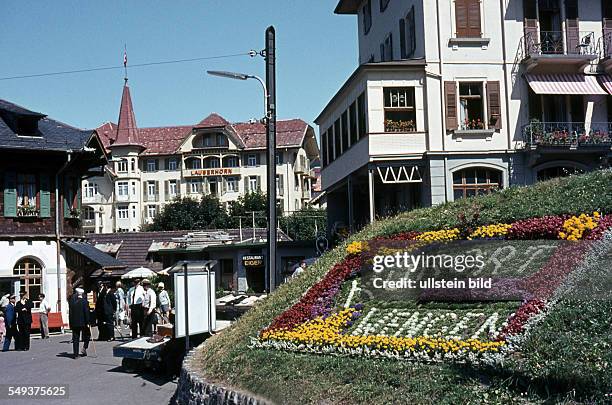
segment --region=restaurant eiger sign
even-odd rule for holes
[[[190,172],[190,176],[211,176],[226,175],[230,175],[234,174],[233,169],[229,168],[214,168],[212,169],[203,169],[191,170]]]
[[[242,257],[243,266],[248,267],[260,267],[264,265],[264,256],[262,255],[246,255]]]

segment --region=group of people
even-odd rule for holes
[[[126,292],[120,280],[114,284],[104,281],[99,283],[95,295],[95,300],[90,301],[82,288],[75,288],[74,293],[69,300],[69,324],[72,334],[73,354],[74,358],[87,355],[87,350],[92,336],[91,326],[98,326],[98,340],[109,341],[115,340],[114,328],[130,325],[132,338],[153,335],[158,322],[169,323],[170,305],[170,298],[163,282],[157,283],[157,294],[149,280],[134,279],[132,287]],[[18,302],[15,295],[6,295],[6,302],[0,302],[0,343],[3,351],[8,351],[12,340],[15,340],[15,350],[29,350],[33,303],[28,298],[26,292],[21,292]],[[48,315],[51,309],[44,295],[40,294],[39,314],[41,339],[49,338]],[[79,341],[84,341],[83,350],[79,353]]]
[[[0,341],[3,340],[2,351],[8,351],[13,340],[14,340],[15,350],[27,351],[30,347],[30,333],[32,321],[32,315],[33,303],[30,301],[26,292],[21,292],[18,302],[15,295],[9,295],[8,301],[0,307]],[[40,295],[41,306],[48,307],[43,293]],[[48,337],[48,327],[47,332]]]

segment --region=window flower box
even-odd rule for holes
[[[40,213],[38,209],[34,206],[25,205],[21,206],[17,206],[17,216],[23,218],[34,218],[38,217]]]
[[[416,126],[414,120],[402,121],[404,120],[396,121],[389,119],[385,121],[385,132],[416,132]]]

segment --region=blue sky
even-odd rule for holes
[[[279,118],[301,118],[311,123],[327,102],[357,66],[356,21],[354,17],[333,14],[336,0],[191,0],[187,1],[137,0],[115,0],[93,1],[71,0],[38,1],[32,0],[3,0],[0,18],[0,77],[119,65],[123,64],[123,46],[127,44],[129,64],[232,54],[264,48],[264,28],[273,23],[277,32],[277,94]],[[233,122],[262,116],[262,96],[258,82],[229,80],[205,75],[205,70],[231,70],[265,76],[264,59],[241,56],[233,58],[129,69],[129,81],[138,125],[144,127],[196,123],[211,112],[217,112]],[[117,120],[124,72],[120,69],[68,75],[0,81],[0,97],[78,127],[93,128],[104,122]]]

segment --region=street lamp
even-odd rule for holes
[[[254,51],[249,53],[252,57],[258,54],[265,58],[266,64],[266,82],[257,76],[241,73],[222,71],[207,71],[208,74],[221,77],[239,80],[255,79],[261,84],[264,92],[264,122],[266,127],[267,151],[267,188],[268,210],[267,216],[268,224],[267,246],[269,278],[269,292],[274,292],[276,281],[277,220],[276,205],[276,93],[276,77],[275,28],[271,26],[266,29],[265,38],[266,44],[265,49],[258,53]]]
[[[266,85],[263,79],[258,76],[241,73],[224,71],[213,71],[209,70],[206,72],[210,75],[238,80],[242,80],[253,79],[257,80],[261,85],[263,89],[264,95],[264,116],[266,119],[269,118],[269,113],[267,104],[268,102],[268,93]]]

